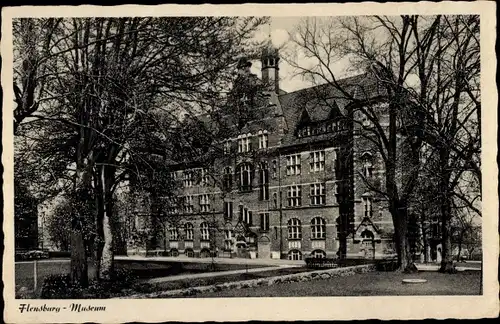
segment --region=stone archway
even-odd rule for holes
[[[361,244],[361,249],[363,253],[365,259],[374,259],[375,257],[375,246],[374,233],[369,230],[365,229],[361,234],[361,239],[362,237]]]

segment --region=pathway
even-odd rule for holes
[[[171,276],[148,279],[143,282],[153,283],[159,283],[175,281],[180,280],[191,279],[208,278],[224,276],[239,274],[260,272],[276,270],[286,268],[292,268],[297,266],[289,265],[281,265],[279,266],[269,267],[255,268],[235,270],[228,271],[212,272],[193,274],[188,274]]]

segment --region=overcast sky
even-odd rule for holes
[[[291,33],[302,17],[271,17],[271,37],[274,45],[278,47],[288,42],[289,38],[289,33]],[[312,86],[309,82],[304,81],[299,77],[293,77],[294,70],[284,60],[280,60],[280,79],[281,77],[280,87],[285,91],[290,92]],[[261,31],[255,36],[259,40],[267,39],[269,35],[269,25],[262,26]],[[253,73],[259,76],[261,75],[260,67],[261,68],[260,61],[254,61],[251,69]]]

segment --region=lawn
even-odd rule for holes
[[[136,278],[140,279],[144,279],[177,275],[182,274],[190,274],[214,271],[224,271],[245,269],[246,265],[230,264],[215,264],[213,269],[211,263],[165,262],[133,261],[117,260],[115,264],[117,269],[127,269],[131,271]],[[70,264],[69,260],[52,260],[38,262],[37,267],[38,276],[37,274],[38,287],[40,287],[45,277],[55,274],[67,274],[70,270]],[[33,288],[33,262],[27,263],[23,262],[15,264],[15,282],[16,288],[25,287],[32,291]],[[94,271],[92,264],[89,262],[89,274],[91,275]],[[263,267],[259,265],[249,265],[248,268]]]
[[[186,280],[179,280],[168,282],[150,284],[142,283],[135,285],[134,289],[135,293],[149,293],[158,291],[162,291],[180,289],[210,285],[220,284],[230,282],[258,279],[268,277],[279,276],[311,271],[312,270],[305,267],[295,267],[293,268],[285,268],[281,269],[250,273],[245,273],[213,277],[209,278],[198,278]]]
[[[286,283],[269,286],[261,286],[253,288],[247,288],[236,290],[229,290],[199,294],[190,297],[200,298],[211,297],[291,297],[314,296],[394,296],[417,295],[480,295],[480,271],[465,271],[454,274],[443,274],[436,272],[422,272],[410,275],[394,272],[376,272],[357,274],[352,276],[331,278],[332,279]],[[419,278],[426,279],[427,283],[419,284],[403,284],[401,280],[407,278]]]

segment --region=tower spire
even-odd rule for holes
[[[271,21],[269,21],[268,24],[268,39],[271,40]]]

